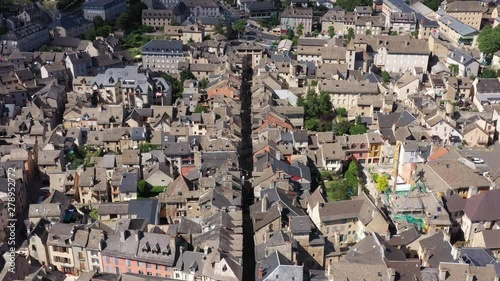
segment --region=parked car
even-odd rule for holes
[[[474,164],[484,164],[484,160],[483,160],[479,158],[473,158],[472,161]]]

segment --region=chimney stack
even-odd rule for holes
[[[260,264],[258,268],[258,278],[261,279],[263,278],[264,274],[264,270],[262,264]]]
[[[267,210],[268,201],[267,199],[267,195],[266,195],[260,200],[262,201],[261,204],[261,212],[266,212]]]

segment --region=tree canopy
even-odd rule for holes
[[[480,51],[483,52],[489,59],[496,52],[500,50],[500,26],[493,28],[490,26],[486,26],[480,33],[478,39],[478,46]]]
[[[244,31],[247,25],[247,22],[245,20],[241,19],[237,21],[236,21],[233,27],[236,32],[238,32],[238,36],[240,36]]]
[[[328,35],[331,37],[329,38],[333,38],[335,35],[335,30],[334,26],[330,26],[329,28],[328,26]]]
[[[334,116],[333,109],[329,94],[325,92],[322,92],[318,95],[314,89],[309,89],[305,99],[301,97],[298,98],[297,105],[304,107],[305,122],[305,126],[308,130],[319,131],[330,131],[332,128],[332,120]]]
[[[376,181],[377,183],[377,189],[381,192],[385,192],[389,187],[389,181],[388,177],[384,174],[379,174]]]

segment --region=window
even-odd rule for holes
[[[118,274],[120,273],[119,268],[120,267],[115,267],[115,273]]]
[[[131,261],[127,259],[126,262],[127,266],[131,266]]]
[[[106,265],[106,272],[107,272],[111,273],[111,269],[109,265]]]
[[[160,265],[156,265],[156,270],[160,270]]]
[[[108,256],[105,257],[106,263],[110,263],[110,257]]]
[[[151,264],[147,263],[146,262],[146,267],[149,269],[151,269]]]
[[[138,267],[142,267],[143,265],[143,263],[142,262],[138,262]]]
[[[114,257],[114,264],[117,265],[118,265],[118,258]]]

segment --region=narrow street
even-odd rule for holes
[[[251,134],[252,134],[251,123],[251,105],[252,101],[251,92],[251,81],[253,73],[251,66],[251,55],[243,62],[242,84],[240,88],[242,139],[239,154],[240,168],[245,176],[245,183],[242,192],[243,201],[242,205],[243,209],[243,280],[247,280],[251,281],[255,280],[255,262],[254,241],[253,236],[254,232],[249,210],[249,206],[253,203],[253,192],[250,180],[253,167],[252,153],[253,154]]]

